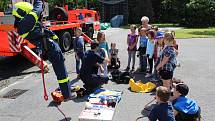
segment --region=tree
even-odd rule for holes
[[[153,17],[154,13],[152,7],[151,0],[129,0],[129,23],[140,23],[141,17],[143,16],[147,16],[151,19]]]
[[[161,6],[162,8],[161,4],[163,0],[151,0],[152,6],[154,12],[153,21],[155,22],[159,22],[162,14],[161,13]]]
[[[186,4],[185,19],[183,23],[185,26],[190,27],[205,27],[214,26],[215,24],[215,1],[209,0],[191,0],[190,3]]]
[[[0,11],[5,12],[8,8],[8,4],[12,1],[8,0],[0,0]]]

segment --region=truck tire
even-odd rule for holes
[[[50,13],[50,18],[51,20],[64,21],[68,21],[68,14],[64,8],[60,7],[57,7],[53,9]]]
[[[70,50],[71,48],[72,43],[72,39],[70,33],[66,31],[67,32],[62,32],[60,36],[60,46],[63,52],[64,51],[65,52]]]

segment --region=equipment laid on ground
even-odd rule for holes
[[[105,90],[101,89],[97,89],[93,94],[89,95],[88,102],[87,101],[84,109],[79,116],[79,121],[112,121],[114,116],[114,115],[117,105],[121,99],[122,93],[123,92],[117,91]]]
[[[53,9],[50,13],[51,14],[49,18],[51,18],[51,20],[45,21],[43,22],[44,26],[48,28],[54,32],[59,38],[58,42],[60,46],[63,51],[67,51],[71,49],[72,48],[73,40],[74,32],[75,28],[80,27],[82,27],[84,40],[89,43],[91,43],[94,32],[96,32],[100,30],[100,23],[99,21],[100,17],[98,12],[94,10],[82,9],[69,10],[68,5],[64,5],[61,7],[57,7]],[[11,15],[4,15],[1,11],[0,18],[0,33],[1,37],[0,52],[0,56],[13,56],[19,54],[21,54],[34,64],[41,68],[40,57],[31,50],[32,49],[37,47],[35,46],[26,40],[22,39],[17,33],[13,26],[14,22],[14,17]],[[48,71],[48,67],[46,63],[44,62],[43,61],[44,65],[45,71]]]
[[[150,92],[157,87],[156,86],[155,84],[151,82],[146,82],[148,83],[144,84],[140,81],[136,82],[132,79],[130,79],[129,84],[129,85],[131,89],[131,91],[135,92],[139,92],[144,93]]]
[[[133,74],[132,76],[131,72],[117,70],[113,70],[111,73],[112,77],[112,80],[118,84],[128,84],[130,79],[133,78]]]

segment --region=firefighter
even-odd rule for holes
[[[65,100],[70,99],[75,95],[72,95],[71,90],[69,83],[69,79],[67,71],[64,62],[64,58],[61,50],[58,44],[54,41],[52,41],[59,38],[53,33],[53,32],[42,26],[41,17],[42,19],[42,13],[44,9],[43,1],[39,0],[34,0],[34,4],[33,5],[27,2],[19,2],[14,5],[12,13],[15,18],[14,27],[17,28],[17,31],[20,36],[28,40],[32,43],[36,45],[42,52],[42,53],[46,53],[47,58],[52,64],[55,74],[56,74],[60,89],[63,95]]]

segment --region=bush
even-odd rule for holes
[[[130,0],[128,1],[129,13],[129,23],[134,23],[136,24],[141,22],[142,15],[143,16],[145,16],[149,17],[151,23],[151,18],[153,17],[154,13],[152,7],[151,0]]]
[[[0,10],[1,12],[5,12],[8,8],[9,6],[7,5],[11,2],[8,0],[0,0]]]
[[[186,8],[184,21],[180,24],[187,26],[188,27],[205,27],[214,26],[215,24],[215,1],[211,0],[191,0],[190,3],[186,4]]]
[[[160,22],[171,23],[180,23],[183,18],[184,18],[185,8],[186,3],[190,2],[188,1],[190,0],[162,0],[161,5],[160,18]]]

